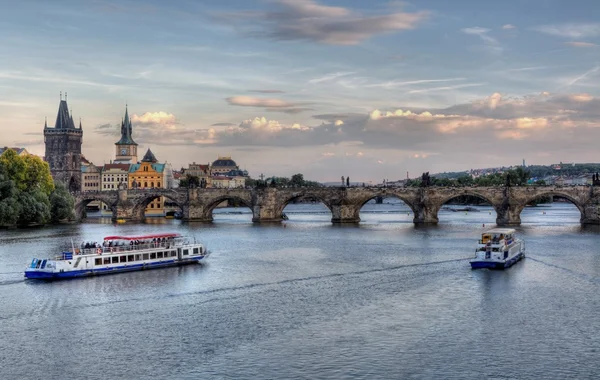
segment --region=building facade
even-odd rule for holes
[[[101,191],[119,190],[119,185],[127,187],[130,164],[118,163],[104,164],[101,170]]]
[[[129,188],[136,189],[167,188],[165,174],[166,164],[160,164],[150,149],[148,149],[141,162],[137,164],[130,165],[128,174]],[[164,203],[164,197],[160,197],[152,200],[147,206],[145,212],[147,216],[165,216]]]
[[[46,121],[44,128],[45,154],[44,159],[49,165],[53,179],[64,183],[70,191],[81,191],[81,149],[83,134],[81,120],[79,124],[79,128],[76,128],[71,115],[70,116],[65,93],[65,98],[63,101],[61,93],[61,99],[59,104],[59,108],[55,124],[53,128],[49,128]]]

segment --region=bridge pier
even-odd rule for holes
[[[590,202],[583,205],[583,209],[581,211],[581,218],[580,220],[582,224],[587,225],[600,225],[600,199],[596,202]]]
[[[414,204],[414,214],[413,223],[418,225],[437,224],[439,221],[438,216],[438,212],[440,208],[433,205],[427,205],[423,203],[419,204]]]
[[[331,205],[332,216],[331,223],[360,223],[359,210],[355,205],[347,205],[342,204],[338,205]]]
[[[520,215],[525,206],[524,204],[505,204],[495,208],[497,215],[496,222],[497,226],[517,226],[521,225],[521,219]]]

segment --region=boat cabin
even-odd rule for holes
[[[479,244],[488,245],[507,245],[511,243],[514,239],[515,230],[507,228],[495,228],[487,231],[483,233]]]

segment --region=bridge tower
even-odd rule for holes
[[[70,191],[81,191],[81,149],[83,133],[80,120],[79,128],[76,128],[69,110],[67,103],[67,95],[65,92],[64,101],[61,93],[58,112],[55,124],[53,128],[48,127],[47,122],[45,122],[44,129],[45,153],[44,159],[49,165],[53,179],[64,183]]]

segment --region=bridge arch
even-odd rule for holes
[[[144,220],[147,207],[151,202],[162,197],[168,200],[177,205],[178,208],[183,212],[185,205],[177,195],[170,192],[164,191],[154,191],[138,191],[138,196],[137,196],[133,207],[133,211],[132,215],[135,220]]]
[[[407,196],[403,194],[392,191],[388,191],[384,189],[380,189],[373,192],[358,199],[355,204],[354,217],[356,220],[360,220],[360,214],[361,210],[368,202],[372,200],[380,197],[384,199],[387,198],[394,198],[398,199],[408,206],[413,216],[417,210],[415,206],[414,201]]]
[[[452,191],[450,192],[442,190],[436,200],[436,201],[429,204],[428,214],[434,219],[436,223],[439,222],[439,213],[443,206],[455,199],[466,196],[479,199],[491,205],[494,211],[495,215],[494,221],[497,221],[497,217],[502,213],[502,202],[495,201],[492,194],[486,194],[486,192],[467,188],[462,188],[458,191]]]
[[[112,213],[112,218],[114,219],[116,215],[117,203],[118,198],[117,198],[116,194],[88,193],[89,194],[83,193],[75,197],[74,211],[76,220],[82,220],[86,218],[86,206],[90,203],[96,201],[102,202],[108,206]]]
[[[573,195],[559,189],[545,189],[534,194],[527,196],[522,204],[520,204],[516,210],[516,213],[518,213],[519,221],[521,218],[521,214],[525,207],[535,201],[541,198],[548,197],[557,198],[561,198],[566,200],[577,208],[580,213],[580,221],[584,221],[586,217],[585,202],[579,199]]]
[[[333,215],[333,211],[331,201],[322,196],[322,195],[319,191],[303,190],[305,191],[296,192],[286,196],[281,199],[276,206],[275,215],[280,216],[284,213],[284,209],[291,203],[297,200],[302,199],[313,199],[323,204]]]
[[[213,212],[216,207],[223,202],[227,201],[231,201],[236,204],[249,208],[252,212],[254,218],[254,209],[251,201],[249,201],[237,195],[231,194],[224,194],[226,195],[219,196],[207,202],[204,207],[204,215],[202,219],[207,221],[211,221],[214,219]]]

